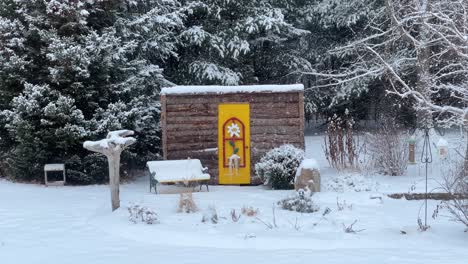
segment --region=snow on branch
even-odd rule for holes
[[[109,155],[116,151],[120,152],[127,147],[135,143],[136,139],[132,137],[126,137],[134,134],[134,132],[130,130],[118,130],[109,132],[106,138],[101,140],[95,141],[84,141],[83,147],[91,151],[101,153],[107,155]]]
[[[468,11],[468,0],[413,1],[399,0],[385,0],[385,11],[382,16],[375,20],[368,21],[365,34],[342,46],[329,51],[331,55],[338,57],[346,57],[354,62],[335,70],[320,72],[305,72],[301,74],[315,76],[318,80],[311,89],[316,89],[330,87],[336,87],[349,94],[367,89],[368,82],[377,79],[388,83],[387,92],[403,98],[410,98],[414,100],[414,109],[429,113],[449,113],[443,117],[450,124],[467,124],[468,118]]]

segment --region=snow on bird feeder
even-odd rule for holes
[[[126,137],[134,134],[134,132],[130,130],[120,130],[109,132],[106,138],[98,141],[84,141],[83,147],[91,151],[96,152],[103,154],[108,158],[109,170],[109,180],[110,184],[111,194],[112,212],[120,207],[119,190],[119,186],[120,176],[119,172],[120,166],[120,156],[122,151],[127,147],[135,143],[136,139],[132,137]]]
[[[438,153],[439,156],[441,160],[445,160],[447,158],[448,154],[448,143],[445,139],[441,137],[437,143]]]

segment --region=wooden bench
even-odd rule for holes
[[[182,182],[186,184],[193,182],[198,182],[201,191],[203,184],[206,188],[209,192],[208,183],[210,179],[210,175],[206,173],[208,169],[203,167],[199,159],[188,159],[186,160],[174,160],[152,161],[147,162],[147,166],[149,171],[150,185],[150,193],[154,187],[155,193],[157,193],[157,183],[173,183]]]

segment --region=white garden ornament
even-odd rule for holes
[[[120,176],[119,172],[120,166],[120,156],[122,151],[127,147],[135,143],[136,139],[132,137],[126,137],[134,134],[134,132],[130,130],[120,130],[109,132],[106,138],[98,141],[88,141],[84,142],[83,147],[91,151],[96,152],[103,154],[108,158],[109,168],[109,177],[111,194],[112,212],[120,207],[119,190],[119,186]]]
[[[229,169],[229,174],[232,175],[233,175],[234,172],[236,176],[237,174],[238,176],[238,172],[240,163],[240,156],[236,154],[232,154],[228,159]]]

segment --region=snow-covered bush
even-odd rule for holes
[[[400,129],[395,119],[386,116],[381,123],[378,130],[374,133],[368,135],[368,149],[370,152],[370,161],[369,167],[384,175],[397,176],[403,175],[406,171],[408,162],[408,152],[409,150],[407,141],[408,134]]]
[[[249,217],[252,217],[256,216],[259,212],[259,208],[255,209],[251,206],[248,207],[244,206],[243,206],[241,210],[241,212],[244,216],[245,215]]]
[[[181,193],[180,196],[178,206],[178,212],[192,213],[198,211],[198,209],[193,198],[193,197],[192,193]]]
[[[219,222],[219,219],[217,211],[215,206],[210,206],[208,209],[208,211],[204,213],[202,219],[202,223],[206,223],[209,221],[211,221],[211,223],[216,224]]]
[[[128,207],[129,217],[129,221],[136,224],[136,223],[140,221],[145,223],[148,224],[154,224],[159,222],[158,217],[158,216],[155,211],[146,207],[143,207],[139,205],[132,205]]]
[[[83,157],[76,155],[71,156],[66,162],[67,183],[76,184],[83,184],[104,183],[109,181],[108,163],[107,158],[103,155],[96,153],[92,153],[88,155]],[[125,172],[122,172],[123,176],[125,175]]]
[[[265,154],[255,166],[256,175],[262,178],[265,184],[270,186],[274,189],[291,189],[293,186],[294,177],[297,169],[304,158],[304,151],[289,144],[287,144],[271,150]]]
[[[466,171],[468,170],[464,164],[460,164],[456,162],[450,162],[448,167],[444,172],[444,183],[442,187],[447,193],[451,194],[452,199],[445,202],[444,203],[451,214],[454,220],[463,224],[468,228],[468,200],[465,198],[468,197],[468,177]]]
[[[304,213],[311,213],[319,211],[319,207],[313,203],[311,193],[310,191],[306,191],[302,189],[300,189],[294,193],[296,194],[292,196],[284,199],[278,202],[278,204],[282,209],[299,212]]]
[[[358,167],[359,155],[357,148],[358,145],[354,136],[354,119],[349,114],[347,110],[343,117],[335,115],[328,119],[328,123],[326,133],[324,140],[324,149],[327,160],[331,166],[339,170],[350,169],[354,169]]]
[[[368,191],[372,191],[378,189],[379,185],[378,183],[374,181],[370,178],[365,177],[359,174],[350,173],[346,174],[340,174],[336,176],[338,177],[333,177],[325,178],[324,186],[326,191],[340,192],[353,191],[357,192]]]

